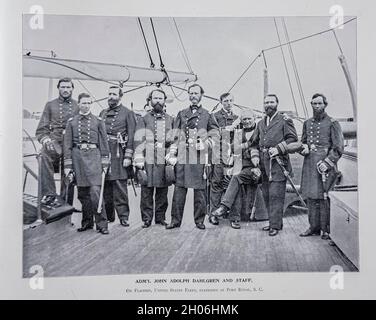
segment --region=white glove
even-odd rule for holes
[[[144,167],[144,162],[137,162],[136,164],[135,162],[135,167],[139,169],[143,169]]]
[[[258,167],[259,163],[260,163],[260,159],[257,157],[255,157],[251,159],[252,164],[256,167]]]
[[[299,153],[301,153],[301,155],[305,156],[309,154],[310,152],[309,148],[307,144],[303,144],[303,150]]]
[[[326,164],[325,162],[321,162],[319,165],[319,170],[323,172],[326,172],[329,168]]]
[[[272,158],[278,155],[279,153],[278,149],[274,147],[273,147],[269,149],[269,154],[270,158]]]
[[[205,148],[205,144],[200,138],[200,142],[196,143],[196,150],[199,151],[204,150]]]
[[[175,166],[177,162],[177,157],[173,156],[170,156],[167,162],[169,165]]]
[[[125,158],[123,161],[123,167],[128,167],[132,164],[132,160],[128,158]]]

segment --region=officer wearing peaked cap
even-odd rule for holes
[[[79,113],[77,102],[72,99],[72,93],[74,88],[74,84],[70,78],[63,78],[58,81],[57,87],[59,91],[59,97],[53,100],[48,102],[45,106],[36,131],[36,139],[42,144],[41,157],[41,170],[40,174],[41,184],[41,195],[45,198],[49,195],[56,196],[56,188],[54,178],[54,173],[61,171],[63,174],[63,137],[68,119]],[[68,203],[73,204],[73,184],[68,188]],[[65,197],[66,188],[65,179],[61,179],[61,194]]]
[[[329,234],[330,230],[329,225],[330,221],[328,199],[324,199],[324,189],[321,175],[318,170],[326,174],[336,169],[336,164],[342,155],[344,146],[343,135],[339,122],[329,117],[325,110],[328,104],[326,97],[318,93],[313,95],[311,102],[313,113],[313,117],[304,122],[302,136],[303,149],[301,153],[304,157],[302,173],[301,189],[303,197],[307,199],[309,227],[301,236],[319,235],[321,230],[323,239],[329,239]]]
[[[122,105],[121,101],[123,93],[120,87],[116,86],[110,86],[108,93],[108,103],[109,107],[101,112],[100,116],[104,121],[108,138],[111,156],[111,162],[109,170],[106,176],[106,180],[104,192],[105,205],[108,219],[112,223],[115,219],[115,209],[121,225],[125,227],[129,226],[128,220],[130,212],[128,198],[127,179],[130,178],[129,174],[132,169],[132,160],[134,149],[134,136],[136,123],[134,113],[126,107]]]
[[[65,172],[67,176],[73,171],[78,189],[78,198],[82,204],[82,221],[81,228],[78,229],[79,232],[92,229],[94,224],[93,217],[95,217],[95,221],[98,232],[108,235],[107,220],[105,209],[98,213],[98,209],[102,179],[102,171],[106,171],[109,165],[109,148],[104,124],[102,120],[91,113],[90,109],[92,101],[90,95],[82,92],[78,98],[80,113],[68,121],[64,142]]]
[[[140,203],[141,217],[144,223],[143,227],[146,228],[150,226],[153,218],[155,208],[155,224],[166,225],[165,216],[168,205],[168,187],[170,184],[166,179],[166,162],[165,157],[172,140],[172,136],[173,118],[165,112],[165,104],[166,96],[165,92],[159,89],[155,89],[149,93],[149,98],[152,108],[152,110],[138,120],[136,129],[135,140],[135,154],[134,158],[135,166],[140,170],[146,170],[146,180],[141,186],[141,199]]]
[[[289,152],[287,146],[291,143],[298,141],[297,133],[292,120],[286,116],[277,111],[278,102],[278,97],[273,94],[267,94],[264,99],[264,107],[266,115],[262,120],[258,122],[256,129],[250,142],[250,145],[253,150],[259,150],[260,160],[256,157],[252,158],[252,161],[257,167],[259,160],[262,173],[262,191],[269,218],[269,225],[263,228],[264,231],[269,231],[269,236],[276,236],[283,226],[283,210],[285,197],[286,183],[286,177],[275,159],[272,159],[276,156],[280,157],[287,171],[292,175],[292,169],[288,154]]]

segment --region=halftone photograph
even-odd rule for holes
[[[359,256],[357,135],[357,17],[345,16],[339,21],[330,16],[226,17],[174,17],[67,15],[44,15],[42,20],[32,14],[23,14],[22,19],[22,61],[23,201],[23,278],[30,278],[35,265],[42,269],[44,277],[54,277],[151,274],[305,272],[329,272],[334,265],[347,273],[360,271]]]

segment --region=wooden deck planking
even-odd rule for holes
[[[110,235],[104,236],[93,231],[77,233],[75,229],[79,226],[70,227],[69,218],[47,225],[42,225],[34,229],[24,231],[24,277],[32,276],[27,272],[32,265],[40,265],[44,268],[45,276],[63,276],[156,273],[248,272],[282,272],[286,271],[327,272],[332,265],[341,265],[345,271],[356,271],[353,265],[338,250],[319,237],[302,238],[297,235],[308,227],[307,216],[303,214],[290,215],[284,218],[284,229],[275,238],[260,229],[268,222],[242,222],[240,231],[230,228],[229,220],[221,220],[219,226],[213,226],[206,221],[207,230],[200,230],[195,227],[193,220],[192,191],[187,194],[187,202],[182,227],[168,231],[162,226],[153,224],[150,228],[142,229],[137,200],[130,196],[131,208],[137,208],[130,216],[131,227],[123,228],[117,221],[109,225]],[[170,207],[167,214],[169,221]]]

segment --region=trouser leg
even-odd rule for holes
[[[107,229],[108,227],[107,217],[106,214],[105,207],[103,207],[101,213],[97,212],[99,201],[100,195],[100,191],[101,187],[99,186],[91,186],[90,189],[90,195],[92,206],[92,212],[91,216],[95,215],[94,216],[97,229]]]
[[[325,199],[321,199],[317,201],[319,201],[320,215],[320,226],[322,231],[325,232],[329,233],[330,231],[330,203],[329,199],[323,200]]]
[[[286,185],[286,181],[272,181],[266,183],[263,186],[263,192],[266,191],[266,194],[264,194],[265,199],[266,198],[269,216],[269,223],[270,227],[274,229],[281,230],[283,226],[283,211],[285,196]]]
[[[59,159],[55,157],[50,156],[47,151],[43,148],[41,154],[41,169],[40,167],[41,172],[39,173],[39,177],[41,180],[41,193],[42,197],[48,194],[56,194],[56,188],[54,178],[54,162],[59,161]]]
[[[233,176],[231,179],[225,194],[222,199],[221,204],[226,206],[227,208],[231,209],[235,201],[235,200],[240,192],[241,180],[240,182],[239,176]]]
[[[159,188],[156,188],[155,199],[155,220],[156,222],[163,221],[166,219],[166,213],[168,206],[168,187],[163,187]]]
[[[114,181],[109,180],[105,180],[104,194],[104,198],[105,208],[107,216],[108,221],[113,222],[115,219],[114,198],[113,195],[113,185]]]
[[[186,198],[187,190],[187,188],[175,186],[172,203],[171,216],[171,222],[172,224],[176,224],[180,226],[182,221],[184,210]]]
[[[113,191],[114,203],[115,209],[120,220],[121,219],[128,220],[129,216],[129,207],[128,196],[127,181],[128,180],[125,179],[121,180],[115,180],[113,186]]]
[[[78,198],[81,203],[82,207],[82,216],[81,227],[85,227],[88,226],[93,227],[94,224],[93,219],[93,213],[92,215],[93,209],[93,205],[91,199],[90,191],[90,187],[78,187]]]
[[[310,226],[310,230],[313,232],[319,232],[320,230],[320,205],[319,200],[307,198],[308,216],[308,218]]]
[[[140,204],[141,216],[143,222],[147,221],[151,222],[153,218],[154,206],[154,201],[153,197],[154,193],[154,189],[153,187],[141,186],[141,200]]]
[[[222,185],[223,179],[223,165],[217,164],[219,165],[214,165],[211,180],[210,201],[210,212],[216,211],[215,210],[219,207],[223,193],[223,183]]]
[[[194,189],[194,220],[196,224],[201,223],[203,223],[205,218],[206,212],[206,190],[204,189]]]

